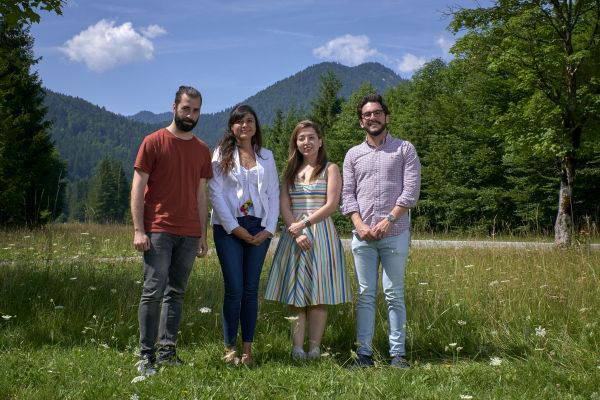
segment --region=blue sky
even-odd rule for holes
[[[239,102],[274,83],[319,62],[334,61],[351,66],[370,61],[380,62],[405,77],[410,77],[414,71],[425,62],[436,57],[449,58],[448,50],[455,39],[447,29],[450,19],[443,14],[451,6],[476,7],[474,0],[438,1],[386,0],[371,1],[337,0],[300,0],[224,1],[208,0],[185,1],[133,0],[68,0],[61,17],[43,11],[41,22],[32,26],[31,32],[35,40],[34,54],[42,59],[36,67],[45,87],[55,91],[82,98],[119,114],[130,115],[142,110],[157,112],[170,111],[174,93],[181,83],[197,87],[203,94],[203,113],[220,111]]]

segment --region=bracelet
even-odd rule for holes
[[[310,227],[311,225],[311,223],[308,218],[305,218],[303,221],[304,224],[306,228]]]

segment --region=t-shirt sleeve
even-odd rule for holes
[[[151,175],[156,159],[156,153],[154,143],[146,137],[141,144],[136,157],[134,168]]]
[[[207,146],[203,144],[202,149],[202,159],[203,161],[201,171],[201,177],[203,178],[210,179],[213,177],[213,173],[211,159],[211,155],[209,150]]]

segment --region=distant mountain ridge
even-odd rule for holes
[[[47,119],[52,122],[50,133],[62,158],[67,161],[68,175],[70,180],[87,179],[94,173],[94,169],[103,156],[119,159],[130,177],[138,147],[144,136],[168,124],[172,117],[172,112],[157,114],[147,111],[142,111],[132,116],[127,117],[107,111],[104,107],[94,105],[80,98],[57,93],[46,89]],[[388,89],[400,83],[404,80],[388,68],[378,63],[367,63],[352,67],[330,62],[325,62],[311,66],[260,91],[242,102],[254,106],[262,125],[271,125],[277,110],[287,111],[291,106],[299,110],[310,111],[310,103],[317,96],[321,76],[330,70],[334,72],[343,85],[339,96],[346,98],[364,82],[369,82],[379,93],[385,93]],[[231,107],[220,112],[211,114],[202,114],[199,122],[194,132],[212,148],[222,136]]]
[[[317,95],[321,76],[330,70],[335,73],[342,83],[342,87],[339,96],[347,99],[363,82],[368,82],[380,93],[384,93],[388,89],[400,83],[404,80],[392,70],[378,63],[364,63],[354,67],[350,67],[334,62],[325,62],[313,65],[285,79],[278,81],[239,103],[249,104],[256,109],[262,124],[270,125],[274,119],[276,111],[280,109],[285,112],[291,107],[308,110],[311,102]],[[141,111],[127,118],[146,123],[154,123],[171,120],[172,112],[155,114],[149,111]],[[220,112],[202,115],[211,119],[216,118],[221,121],[225,121],[232,106]]]

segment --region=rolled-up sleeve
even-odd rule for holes
[[[421,172],[421,164],[415,148],[410,142],[403,142],[406,146],[403,157],[404,161],[403,188],[401,193],[396,201],[396,205],[407,208],[411,208],[415,206],[420,194]]]
[[[342,203],[340,209],[343,215],[348,215],[354,212],[359,212],[359,206],[356,195],[356,179],[354,171],[354,159],[353,152],[349,151],[346,155],[344,160],[343,169]]]

